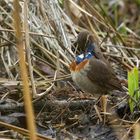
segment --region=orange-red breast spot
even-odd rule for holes
[[[90,60],[86,59],[85,60],[77,65],[75,61],[73,61],[70,65],[70,70],[72,71],[76,71],[77,72],[81,70],[83,67],[84,69],[84,67],[89,61]]]
[[[75,71],[76,67],[76,62],[74,60],[69,66],[69,67],[71,71]]]

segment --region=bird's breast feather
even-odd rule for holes
[[[89,60],[87,59],[86,59],[85,60],[78,64],[77,65],[75,61],[73,61],[70,65],[70,70],[72,71],[79,72],[82,68],[83,70],[85,66],[89,64]]]

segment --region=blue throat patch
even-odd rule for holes
[[[92,58],[93,56],[94,55],[90,52],[87,52],[85,55],[83,54],[78,55],[76,58],[76,60],[77,64],[81,63],[83,60]]]
[[[78,64],[82,62],[83,60],[92,58],[95,54],[95,50],[94,52],[95,48],[95,44],[90,42],[87,43],[87,48],[84,55],[84,53],[83,53],[77,56],[76,59],[76,63]]]
[[[94,52],[95,48],[95,44],[94,43],[90,43],[90,41],[87,45],[87,47],[86,52],[90,52],[93,56],[95,54],[95,50]]]

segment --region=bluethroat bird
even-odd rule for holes
[[[79,33],[78,38],[76,42],[78,46],[81,50],[81,54],[76,57],[76,60],[71,63],[70,66],[71,75],[73,80],[79,88],[80,88],[84,91],[92,94],[96,94],[102,96],[100,95],[108,94],[108,92],[114,90],[118,90],[123,91],[122,85],[121,84],[121,80],[117,78],[113,70],[113,69],[109,63],[104,57],[100,49],[95,42],[93,35],[89,32],[88,31],[84,31]]]

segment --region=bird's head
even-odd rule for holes
[[[87,31],[82,31],[84,32],[80,32],[78,35],[78,37],[75,43],[78,47],[78,49],[79,49],[81,54],[84,53],[82,54],[90,53],[94,55],[95,41],[93,36],[91,32]]]
[[[80,32],[78,35],[78,37],[74,45],[78,47],[78,49],[80,52],[76,57],[75,61],[72,62],[70,66],[70,69],[74,71],[74,70],[78,69],[78,70],[85,66],[89,60],[90,58],[94,57],[95,51],[95,47],[96,47],[94,42],[95,42],[94,38],[91,32],[87,31],[82,31],[84,32]]]

